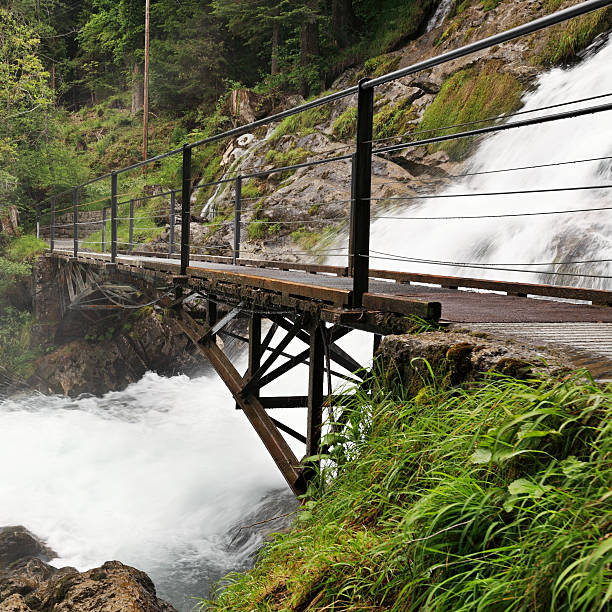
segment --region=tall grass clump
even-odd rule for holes
[[[375,399],[358,390],[340,420],[337,413],[324,442],[329,450],[296,523],[289,533],[276,536],[263,550],[254,571],[229,576],[216,599],[202,605],[207,609],[239,611],[264,610],[293,611],[299,610],[488,611],[550,610],[566,612],[608,610],[612,602],[612,387],[600,388],[583,372],[561,380],[549,379],[522,381],[493,374],[481,382],[450,389],[439,388],[434,380],[414,399],[374,381]]]

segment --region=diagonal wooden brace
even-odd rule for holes
[[[283,437],[265,410],[259,399],[251,392],[243,393],[243,384],[242,377],[211,336],[207,335],[201,340],[201,334],[193,333],[197,325],[193,320],[188,325],[186,320],[192,319],[186,313],[182,313],[183,321],[178,321],[179,326],[194,343],[197,349],[206,356],[230,391],[237,403],[242,409],[264,444],[292,490],[297,495],[305,494],[305,484],[299,462]]]

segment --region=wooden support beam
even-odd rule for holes
[[[309,369],[308,409],[306,455],[310,456],[318,454],[320,450],[324,397],[324,384],[325,362],[324,340],[322,324],[317,321],[313,326],[310,334]]]
[[[302,321],[300,317],[298,317],[294,324],[277,346],[273,349],[271,355],[266,360],[254,373],[250,374],[244,382],[246,386],[251,380],[256,381],[269,369],[284,350],[289,344],[299,333],[302,325]]]
[[[280,430],[301,442],[306,444],[307,440],[306,437],[274,418],[270,417],[274,425]]]
[[[306,492],[299,462],[257,397],[250,393],[242,393],[243,383],[242,378],[231,362],[209,335],[203,342],[194,342],[196,349],[206,356],[228,388],[246,415],[291,488],[296,495],[301,495]],[[193,329],[198,328],[197,323],[183,311],[178,323],[186,335],[192,339]]]
[[[291,396],[283,397],[277,396],[279,397],[261,397],[260,400],[265,409],[278,409],[301,408],[307,408],[308,404],[308,396]]]
[[[309,357],[310,349],[307,349],[292,357],[286,362],[264,376],[257,380],[253,380],[251,384],[255,388],[260,389],[269,384],[292,369],[306,362]]]

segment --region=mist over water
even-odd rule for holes
[[[61,556],[52,563],[58,567],[70,565],[84,571],[114,558],[148,572],[162,594],[189,610],[188,595],[207,596],[209,584],[229,571],[240,568],[256,542],[230,552],[225,534],[248,514],[256,510],[265,494],[287,490],[283,479],[243,414],[237,411],[228,391],[216,376],[163,378],[149,373],[143,379],[122,392],[111,393],[102,398],[71,399],[37,396],[0,403],[0,462],[3,467],[0,482],[0,525],[22,524],[43,539]]]
[[[410,201],[390,211],[375,203],[371,216],[388,215],[392,218],[375,220],[371,228],[371,267],[439,274],[603,288],[612,288],[611,278],[593,278],[589,276],[612,276],[612,264],[608,262],[560,265],[564,262],[612,259],[612,210],[564,214],[490,219],[418,220],[401,218],[493,215],[601,208],[612,205],[612,189],[600,189],[522,195],[434,198],[414,203]],[[514,129],[484,138],[461,173],[473,173],[612,156],[612,112],[607,112],[535,126]],[[474,176],[455,180],[441,194],[469,194],[612,184],[612,159]],[[612,93],[612,39],[598,51],[570,69],[555,69],[540,76],[533,91],[525,95],[523,111],[589,97]],[[526,115],[527,118],[612,102],[612,96]],[[498,269],[417,263],[402,258],[469,264],[486,264]]]

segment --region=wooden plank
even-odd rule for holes
[[[307,408],[308,404],[308,396],[284,396],[282,397],[261,397],[260,400],[265,409],[278,409],[301,408]]]
[[[413,315],[421,317],[427,320],[439,320],[441,315],[441,304],[438,302],[428,302],[407,297],[374,293],[365,293],[363,296],[363,304],[364,308],[371,310],[393,313],[409,316]]]
[[[370,270],[370,277],[392,280],[403,283],[416,282],[439,285],[445,288],[472,288],[493,291],[497,291],[517,296],[535,295],[539,296],[590,301],[598,305],[612,306],[612,291],[561,286],[525,283],[521,283],[436,275],[385,270]]]

